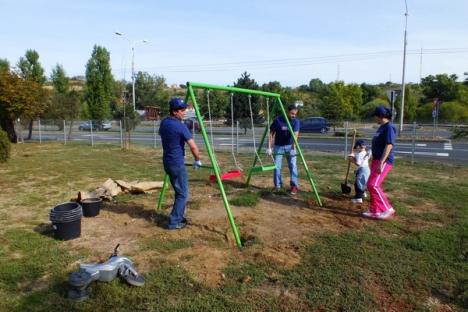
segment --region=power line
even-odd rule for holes
[[[161,66],[143,67],[147,70],[151,69],[167,73],[200,72],[227,71],[237,70],[246,68],[255,69],[257,68],[266,69],[303,66],[334,63],[365,61],[388,56],[395,56],[401,54],[401,50],[389,50],[387,51],[382,51],[359,53],[333,55],[302,58],[289,58],[277,59],[234,62],[203,64],[169,65]],[[424,49],[421,53],[420,49],[407,50],[407,54],[413,55],[418,54],[436,55],[447,54],[468,53],[468,48],[447,48],[443,49]]]

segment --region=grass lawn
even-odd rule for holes
[[[300,193],[294,198],[284,192],[271,192],[271,173],[253,179],[255,184],[247,190],[234,181],[225,184],[245,247],[240,251],[234,247],[221,201],[215,187],[209,184],[207,170],[189,171],[191,196],[186,210],[190,225],[182,231],[166,231],[160,227],[170,210],[172,191],[168,192],[164,208],[160,213],[154,210],[158,193],[146,195],[120,195],[112,202],[106,203],[99,218],[82,219],[82,238],[65,242],[57,241],[44,231],[50,208],[73,197],[80,190],[91,190],[110,178],[126,180],[162,180],[161,151],[148,148],[136,148],[130,151],[123,151],[113,146],[99,145],[93,148],[78,143],[66,145],[52,143],[14,145],[10,162],[0,166],[0,311],[462,311],[468,308],[468,167],[419,162],[413,166],[403,160],[397,160],[384,185],[398,216],[390,221],[383,222],[361,219],[357,208],[348,204],[349,199],[340,194],[340,185],[346,165],[339,156],[307,155],[307,160],[324,203],[324,208],[317,207],[305,183],[305,176],[300,167]],[[77,269],[79,262],[90,262],[105,258],[117,240],[122,244],[121,253],[131,258],[146,280],[145,287],[130,287],[117,279],[110,283],[93,283],[88,301],[75,303],[66,299],[68,273]],[[253,155],[239,157],[247,168]],[[224,165],[229,163],[228,153],[218,156]]]

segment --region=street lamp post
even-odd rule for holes
[[[133,109],[135,112],[136,108],[135,99],[136,99],[135,94],[135,78],[134,63],[135,49],[135,45],[138,43],[145,43],[149,42],[146,40],[142,40],[130,41],[124,34],[119,32],[115,32],[116,35],[121,36],[126,39],[129,43],[131,47],[132,53],[132,66],[131,70],[132,74],[131,73],[132,83],[132,99]]]
[[[399,134],[400,136],[403,131],[404,109],[405,101],[405,77],[406,57],[407,37],[407,22],[408,12],[407,1],[405,0],[405,21],[404,42],[404,49],[403,60],[402,81],[402,91],[400,113],[400,119]]]

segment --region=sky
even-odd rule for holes
[[[112,72],[117,79],[131,80],[132,45],[135,50],[135,71],[144,71],[165,77],[168,84],[180,84],[190,81],[227,85],[233,83],[245,70],[260,83],[279,81],[283,85],[295,87],[309,82],[313,78],[319,78],[326,82],[342,80],[348,83],[360,83],[401,82],[402,74],[405,0],[330,0],[324,1],[302,0],[249,0],[226,1],[204,0],[193,1],[183,0],[159,1],[88,0],[72,1],[38,0],[0,0],[0,58],[5,58],[14,66],[27,49],[36,49],[48,77],[55,64],[62,64],[69,76],[84,75],[86,63],[95,44],[103,46],[110,52]],[[468,0],[408,0],[408,7],[406,81],[418,82],[421,76],[440,73],[457,74],[461,79],[468,68]],[[124,36],[114,35],[120,31]]]

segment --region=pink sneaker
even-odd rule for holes
[[[298,190],[297,186],[291,186],[290,194],[292,195],[296,195],[298,191]]]

